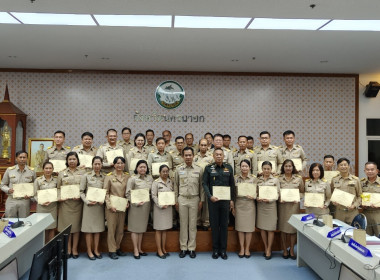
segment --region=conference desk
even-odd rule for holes
[[[54,220],[50,213],[35,213],[28,217],[20,220],[24,221],[25,225],[16,229],[12,229],[17,236],[14,238],[10,238],[2,232],[0,234],[0,270],[2,268],[15,258],[17,258],[18,264],[18,272],[20,277],[26,273],[30,269],[34,254],[44,246],[45,242],[45,229],[54,222]],[[13,222],[17,221],[17,218],[8,219]],[[32,223],[30,226],[28,222]]]
[[[303,214],[298,214],[291,217],[288,222],[297,229],[297,266],[308,266],[312,269],[323,279],[339,279],[342,265],[343,264],[364,279],[380,279],[380,268],[372,270],[365,269],[364,266],[367,265],[374,267],[380,263],[380,257],[374,254],[380,254],[380,245],[368,245],[367,247],[371,252],[374,257],[365,257],[340,240],[341,234],[333,238],[327,238],[327,233],[333,229],[326,226],[320,227],[313,225],[313,220],[305,222],[301,221]],[[333,223],[342,226],[342,234],[345,228],[350,228],[352,227],[338,220],[333,220]]]

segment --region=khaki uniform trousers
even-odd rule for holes
[[[367,226],[366,231],[368,235],[379,237],[380,231],[380,225],[376,225],[380,223],[380,209],[365,209],[363,212],[363,213],[366,217],[367,221]]]
[[[108,251],[112,253],[112,252],[116,252],[116,250],[120,249],[120,245],[124,234],[124,224],[126,213],[124,212],[118,212],[114,213],[112,212],[108,209],[106,209],[106,214],[108,231],[107,236]]]
[[[202,203],[202,207],[201,211],[198,211],[197,220],[197,224],[198,226],[202,226],[209,227],[210,225],[209,216],[208,205],[207,201]]]
[[[336,219],[340,220],[349,225],[351,225],[352,222],[355,216],[359,214],[359,213],[358,209],[348,210],[339,209],[339,207],[336,207],[335,218]]]
[[[180,239],[179,237],[180,245],[180,250],[187,250],[194,251],[196,247],[197,222],[198,207],[200,199],[199,196],[185,197],[180,195],[178,198],[179,207],[180,227]]]
[[[17,218],[17,217],[21,218],[25,218],[29,216],[30,212],[30,199],[15,199],[11,197],[8,197],[5,204],[5,216],[11,218]]]

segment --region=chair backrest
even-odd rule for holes
[[[367,220],[365,215],[360,213],[361,214],[356,215],[353,220],[351,224],[352,227],[356,227],[357,229],[361,229],[366,230],[367,224]]]

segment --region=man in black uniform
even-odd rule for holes
[[[203,177],[203,187],[208,199],[210,221],[212,233],[212,243],[213,251],[212,258],[217,259],[220,255],[225,261],[227,258],[226,250],[227,246],[228,223],[229,211],[233,209],[235,196],[235,186],[232,166],[227,163],[223,163],[224,153],[221,148],[215,148],[213,155],[215,162],[206,166]],[[230,189],[230,200],[219,200],[217,197],[213,196],[213,186],[222,186]]]

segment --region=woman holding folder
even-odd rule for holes
[[[34,181],[34,191],[35,195],[34,198],[38,204],[37,205],[36,213],[50,213],[55,221],[51,225],[46,228],[45,234],[46,238],[45,237],[46,243],[54,237],[55,233],[55,229],[57,226],[57,206],[58,208],[57,200],[56,196],[54,201],[49,201],[42,204],[38,203],[38,191],[40,190],[53,189],[57,189],[57,178],[52,176],[54,168],[53,164],[50,162],[45,162],[42,167],[43,169],[43,175]]]
[[[156,171],[157,164],[162,163],[166,163],[168,166],[170,171],[172,170],[173,162],[172,156],[171,156],[169,152],[165,151],[165,139],[162,137],[158,137],[156,140],[156,146],[157,150],[152,153],[149,153],[148,158],[148,165],[150,172],[155,180],[159,177],[159,173],[157,172]]]
[[[256,208],[254,198],[254,196],[250,195],[243,196],[240,194],[244,186],[249,187],[256,192],[256,186],[257,180],[256,176],[250,174],[251,164],[251,160],[243,159],[240,163],[241,175],[235,175],[235,184],[237,188],[235,207],[233,211],[235,216],[235,229],[238,233],[239,242],[240,246],[240,250],[238,254],[239,258],[248,258],[251,256],[250,252],[250,248],[252,233],[255,229],[256,213]]]
[[[173,210],[172,205],[160,205],[158,197],[160,192],[174,192],[174,187],[173,183],[169,177],[169,167],[166,165],[161,165],[159,168],[160,177],[153,182],[152,187],[152,198],[154,202],[153,215],[153,227],[156,231],[155,236],[157,248],[157,256],[162,259],[164,259],[170,254],[166,252],[166,230],[172,228],[173,224]]]
[[[304,184],[302,178],[298,173],[292,160],[288,159],[283,162],[281,169],[281,173],[278,179],[280,183],[280,191],[282,195],[280,195],[280,202],[278,206],[278,228],[281,232],[281,241],[283,252],[283,258],[286,259],[290,258],[294,260],[296,259],[294,252],[294,248],[296,241],[296,229],[289,224],[288,221],[293,214],[298,214],[300,211],[300,193],[304,193]],[[297,190],[293,193],[288,193],[288,195],[285,194],[285,190]],[[288,251],[288,244],[290,244],[290,248]]]
[[[146,232],[150,210],[151,205],[150,200],[150,195],[149,195],[153,182],[153,178],[149,174],[148,165],[145,160],[139,160],[134,171],[135,175],[132,176],[128,181],[126,193],[126,198],[131,201],[130,206],[128,213],[128,229],[131,233],[131,237],[133,245],[134,251],[134,259],[140,259],[140,256],[146,256],[147,254],[143,252],[141,247],[142,243],[143,233]],[[146,200],[135,202],[133,199],[132,191],[139,190],[146,193]]]
[[[101,157],[95,156],[92,160],[92,171],[84,175],[81,180],[80,187],[80,192],[83,203],[83,214],[81,231],[85,233],[86,239],[87,253],[89,260],[101,259],[102,257],[98,248],[100,235],[105,229],[104,204],[105,192],[102,195],[99,191],[99,197],[96,197],[91,200],[91,192],[95,189],[99,189],[103,190],[105,175],[101,171],[103,161]]]
[[[133,174],[138,159],[142,159],[147,160],[148,156],[144,146],[145,146],[146,139],[145,141],[145,135],[141,133],[137,133],[135,137],[134,142],[134,147],[129,150],[127,157],[129,172],[131,174]]]
[[[277,178],[273,177],[272,172],[272,164],[268,161],[264,161],[262,164],[262,177],[259,177],[257,181],[258,192],[257,205],[257,226],[260,230],[261,235],[264,245],[265,249],[264,256],[266,260],[270,260],[272,256],[272,248],[274,237],[274,233],[276,229],[277,223],[277,202],[280,191],[280,186],[279,182]],[[264,193],[264,188],[266,190]],[[262,189],[260,192],[260,188]]]
[[[69,235],[68,246],[68,253],[69,257],[73,257],[75,259],[79,257],[78,248],[82,217],[82,210],[83,208],[79,193],[81,179],[85,172],[85,170],[79,168],[80,163],[77,152],[69,152],[66,157],[66,164],[67,168],[59,173],[57,185],[59,202],[58,219],[58,232],[62,231],[71,224],[71,234]],[[75,196],[70,197],[71,193]],[[77,192],[78,196],[75,195]]]

